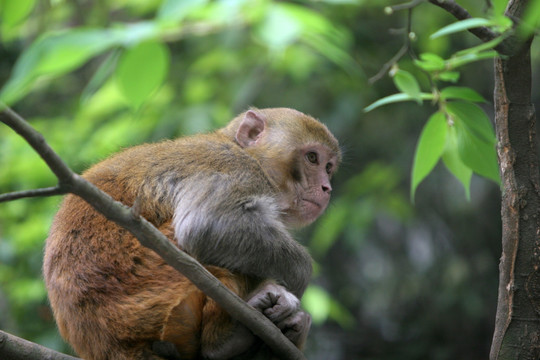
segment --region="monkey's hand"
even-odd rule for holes
[[[254,293],[247,303],[259,310],[277,326],[289,340],[294,343],[297,347],[301,348],[306,338],[310,328],[311,322],[311,316],[300,308],[300,302],[298,298],[282,286],[272,283],[266,283]]]
[[[270,319],[297,347],[302,348],[310,327],[311,319],[309,315],[300,309],[300,302],[296,296],[281,286],[271,282],[265,282],[250,294],[247,298],[247,303]],[[252,332],[239,322],[235,322],[227,338],[218,342],[203,342],[202,354],[205,359],[256,359],[267,359],[271,358],[270,350],[254,337]]]

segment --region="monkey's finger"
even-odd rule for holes
[[[263,314],[270,319],[273,323],[278,323],[283,321],[289,317],[297,310],[296,306],[292,306],[288,303],[278,303],[272,307],[268,308],[263,311]]]
[[[311,323],[311,316],[307,313],[303,311],[298,311],[277,325],[280,329],[284,330],[285,329],[298,330],[306,327],[310,327]]]

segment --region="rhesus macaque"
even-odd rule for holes
[[[193,256],[229,288],[273,321],[296,346],[302,347],[311,323],[309,315],[300,309],[299,301],[310,279],[312,267],[310,254],[288,233],[288,228],[304,226],[314,221],[326,208],[332,191],[330,180],[341,159],[338,142],[325,126],[313,118],[291,109],[279,108],[247,111],[235,118],[224,128],[215,132],[130,148],[99,163],[85,173],[84,177],[119,201],[131,206],[136,200],[141,214],[183,250]],[[44,273],[50,301],[60,332],[80,356],[86,359],[211,359],[254,358],[269,354],[269,350],[243,325],[235,321],[182,275],[170,267],[154,252],[144,247],[126,230],[107,220],[79,197],[67,195],[53,223],[45,250]]]

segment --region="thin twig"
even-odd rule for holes
[[[376,82],[382,78],[392,67],[393,66],[408,52],[409,46],[408,44],[404,44],[399,50],[388,62],[384,64],[377,74],[372,77],[369,79],[369,83],[372,84]]]
[[[392,6],[389,7],[393,12],[398,11],[404,10],[408,10],[413,8],[424,2],[428,1],[426,0],[413,0],[407,3],[399,4]]]
[[[406,30],[404,35],[405,37],[404,44],[392,58],[382,66],[378,73],[369,79],[369,83],[372,84],[376,82],[382,78],[398,61],[410,51],[410,35],[412,28],[412,12],[413,8],[409,6],[408,10],[407,25]],[[424,1],[413,1],[407,4],[416,3],[420,3]]]
[[[412,23],[412,10],[417,6],[426,1],[443,9],[450,13],[458,20],[465,20],[472,17],[467,10],[459,5],[453,0],[413,0],[406,3],[395,5],[388,8],[393,12],[403,10],[407,10],[408,14],[407,31],[406,31],[404,44],[390,60],[384,64],[378,73],[369,79],[369,83],[372,84],[379,80],[404,56],[411,50],[409,34],[411,33]],[[474,35],[482,41],[485,42],[491,41],[500,35],[492,31],[486,27],[476,27],[468,30]],[[508,41],[504,40],[493,48],[499,53],[505,55],[510,54],[513,48]],[[414,53],[410,54],[414,59]]]
[[[0,194],[0,203],[19,199],[31,197],[41,197],[48,196],[63,195],[67,193],[67,192],[59,186],[54,186],[56,187],[52,187],[37,189],[13,192],[2,194]]]

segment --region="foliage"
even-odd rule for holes
[[[497,186],[471,176],[474,172],[497,182],[493,130],[485,109],[491,90],[489,81],[494,47],[510,32],[508,19],[501,16],[507,1],[492,1],[493,7],[487,14],[482,3],[466,1],[475,21],[501,34],[497,41],[481,46],[464,32],[472,22],[453,24],[441,10],[427,4],[416,10],[423,14],[413,19],[416,35],[405,34],[415,58],[403,58],[390,69],[391,78],[369,85],[365,74],[375,74],[400,46],[401,39],[394,40],[387,30],[407,26],[399,11],[384,17],[383,7],[388,3],[372,3],[360,0],[287,1],[253,0],[214,1],[194,0],[116,0],[89,2],[57,0],[0,0],[0,70],[1,98],[12,105],[35,125],[72,168],[79,172],[113,152],[144,141],[154,141],[216,128],[247,107],[289,106],[313,114],[329,125],[344,146],[346,160],[335,181],[332,205],[322,220],[297,236],[308,244],[317,264],[313,283],[302,303],[315,315],[308,358],[398,358],[468,359],[485,358],[491,340],[497,278],[499,219]],[[0,310],[0,328],[50,347],[66,351],[54,328],[40,274],[42,245],[59,200],[51,197],[0,204]],[[7,128],[0,126],[0,193],[54,185],[54,178],[29,147]],[[531,14],[527,21],[529,32],[539,20]],[[457,181],[435,164],[441,161]],[[408,191],[415,200],[414,208],[407,199]],[[470,201],[464,204],[461,185]],[[386,97],[395,86],[399,93]],[[381,106],[411,100],[398,106]],[[362,109],[373,110],[361,116]]]
[[[485,102],[484,98],[471,88],[451,86],[441,87],[440,82],[457,82],[460,75],[459,68],[472,62],[494,58],[498,53],[492,49],[513,33],[512,21],[496,10],[484,18],[470,18],[442,27],[429,37],[433,39],[479,27],[486,27],[501,35],[491,41],[456,52],[446,60],[436,54],[428,52],[420,53],[414,63],[419,72],[427,76],[431,87],[431,93],[422,93],[418,80],[413,74],[399,68],[396,62],[390,74],[400,93],[384,97],[365,108],[368,112],[380,106],[396,102],[413,100],[420,104],[427,99],[438,106],[439,111],[432,115],[426,123],[420,135],[417,145],[412,172],[411,191],[411,199],[414,200],[415,191],[419,184],[433,169],[440,158],[450,172],[461,182],[465,190],[466,196],[470,200],[470,182],[473,171],[500,184],[495,146],[495,135],[488,117],[482,109],[474,104]]]

